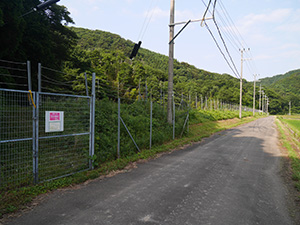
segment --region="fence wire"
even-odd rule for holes
[[[14,187],[18,187],[32,183],[33,179],[32,173],[33,169],[32,161],[33,125],[32,119],[33,115],[33,109],[28,99],[28,93],[19,91],[0,90],[0,188],[3,187],[9,188]]]

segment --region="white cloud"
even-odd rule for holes
[[[278,9],[269,13],[263,14],[253,14],[247,15],[244,19],[243,25],[247,27],[254,25],[258,25],[262,23],[278,23],[282,21],[292,14],[292,9]]]
[[[170,16],[170,11],[168,10],[164,10],[158,7],[156,7],[147,12],[144,12],[144,17],[152,17],[152,20],[156,20],[164,18],[169,18]],[[175,22],[182,22],[187,21],[191,19],[199,19],[201,18],[191,11],[187,10],[176,10],[175,15]]]
[[[270,27],[269,23],[274,24],[274,26],[284,23],[284,21],[292,15],[293,10],[291,9],[279,9],[263,14],[250,14],[246,16],[241,20],[237,23],[238,30],[239,30],[242,35],[246,35],[256,33],[261,33],[262,37],[265,30],[265,25]]]
[[[262,54],[260,55],[255,56],[255,60],[267,60],[276,58],[277,57],[272,54],[273,55],[263,54]]]
[[[144,17],[152,17],[153,21],[154,20],[162,18],[170,16],[169,15],[169,11],[165,11],[158,7],[156,7],[151,10],[147,12],[144,12]]]

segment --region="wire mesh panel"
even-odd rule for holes
[[[82,170],[89,169],[90,117],[90,97],[80,96],[63,95],[57,94],[41,93],[39,99],[39,127],[38,150],[38,173],[39,181],[42,181],[68,175]],[[63,130],[59,131],[46,131],[46,124],[48,123],[46,114],[50,112],[64,112],[60,115],[63,117]]]
[[[16,91],[0,89],[0,189],[7,189],[32,183],[33,179],[32,173],[33,169],[32,162],[33,150],[32,146],[33,140],[33,108],[30,104],[28,96],[28,92]]]

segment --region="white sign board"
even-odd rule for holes
[[[46,112],[45,119],[46,117],[45,126],[45,132],[62,132],[64,129],[64,112],[62,111],[46,111],[45,114]]]

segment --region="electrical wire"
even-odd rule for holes
[[[152,0],[150,3],[147,13],[145,18],[141,29],[137,40],[138,41],[142,40],[148,28],[154,13],[154,10],[151,10],[153,4],[155,0]],[[156,7],[158,0],[156,0],[156,4],[154,4]]]
[[[238,30],[230,16],[227,10],[221,0],[219,0],[220,4],[219,4],[222,9],[224,13],[225,18],[227,21],[229,25],[228,27],[232,27],[231,31],[232,31],[233,34],[237,37],[239,36],[240,39],[246,44],[246,43]],[[243,45],[241,41],[237,38],[236,37],[236,41],[239,43],[237,44],[243,48]],[[219,12],[218,15],[219,16],[220,16]]]
[[[240,78],[240,75],[236,73],[234,69],[233,69],[225,55],[222,50],[216,39],[213,34],[206,22],[204,20],[204,23],[206,27],[214,41],[217,47],[225,60],[232,71],[237,78]]]
[[[232,65],[231,65],[226,56],[222,50],[218,42],[213,33],[209,27],[205,20],[205,17],[208,11],[210,11],[209,9],[211,2],[211,0],[210,0],[203,17],[203,21],[201,22],[204,22],[205,26],[209,32],[215,43],[220,52],[228,65],[236,77],[238,78],[240,77],[239,73],[231,56],[228,49],[226,44],[221,33],[217,23],[214,17],[215,9],[217,0],[215,0],[214,4],[213,5],[213,12],[212,12],[214,23],[218,31],[218,33],[222,41],[228,56],[229,56]],[[203,0],[201,1],[206,5]],[[233,68],[232,66],[233,64]]]
[[[235,25],[228,12],[223,3],[219,0],[220,6],[223,13],[222,15],[216,8],[216,4],[217,0],[215,0],[213,8],[213,11],[209,10],[209,7],[211,3],[211,0],[207,6],[203,0],[202,1],[202,3],[207,7],[206,12],[208,11],[213,15],[213,19],[217,30],[225,48],[228,56],[229,56],[233,66],[234,66],[236,72],[238,73],[238,71],[235,65],[223,36],[223,34],[235,50],[237,52],[239,51],[237,50],[247,44],[243,38]],[[253,61],[246,61],[246,64],[249,71],[253,74],[258,74],[253,71],[257,71],[257,67]],[[217,15],[225,29],[221,26],[219,25],[215,16],[215,14]],[[249,58],[253,59],[251,52],[250,53],[251,57]],[[222,34],[221,30],[225,32]],[[243,42],[244,44],[241,43]]]
[[[239,75],[239,73],[233,60],[231,54],[230,54],[225,41],[222,35],[218,25],[215,19],[214,14],[215,9],[217,0],[215,0],[214,7],[213,16],[213,20],[216,27],[218,31],[220,37],[222,41],[226,51],[235,70],[237,75],[238,73]]]

